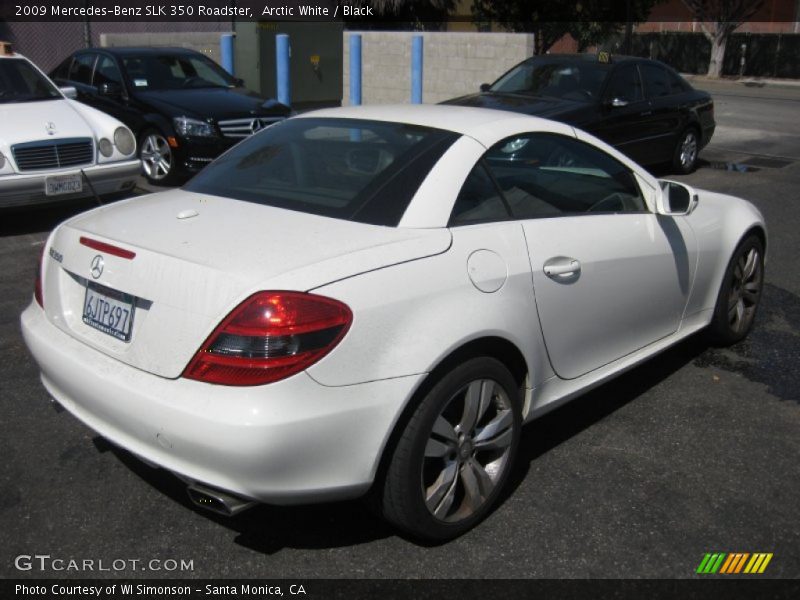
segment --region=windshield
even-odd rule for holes
[[[21,58],[0,60],[0,103],[22,102],[62,98],[61,94],[54,85],[26,60]]]
[[[183,188],[189,191],[225,197],[319,215],[359,222],[390,226],[397,225],[418,188],[440,157],[459,136],[455,133],[399,123],[345,119],[299,118],[280,122],[241,142],[204,169]]]
[[[537,96],[545,96],[562,99],[582,101],[598,99],[604,81],[609,71],[608,65],[579,60],[537,59],[531,59],[516,66],[492,85],[489,91],[504,93],[516,93]]]
[[[221,88],[235,87],[235,80],[220,67],[210,60],[202,56],[170,55],[160,56],[128,56],[121,59],[128,78],[129,84],[134,90],[166,90],[223,87]]]

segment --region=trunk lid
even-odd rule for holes
[[[44,266],[44,300],[47,317],[59,328],[90,346],[135,367],[167,378],[177,378],[211,331],[239,303],[256,291],[288,289],[304,291],[360,273],[445,252],[452,241],[447,229],[414,230],[367,225],[217,197],[175,190],[115,203],[78,216],[58,228],[50,239]],[[124,293],[123,303],[133,303],[129,341],[121,340],[84,322],[84,306],[88,287],[112,298]],[[96,242],[112,245],[136,255],[127,259],[96,246]],[[102,259],[102,272],[98,274],[97,255]]]

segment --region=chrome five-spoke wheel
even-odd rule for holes
[[[158,132],[150,131],[142,138],[140,154],[142,168],[147,178],[152,182],[163,182],[170,176],[173,171],[173,155],[168,142],[166,138]]]
[[[407,424],[391,458],[383,488],[382,508],[384,516],[416,537],[439,541],[457,537],[479,522],[488,512],[496,501],[509,473],[520,435],[519,384],[504,365],[494,358],[480,357],[466,361],[442,377],[424,397]]]

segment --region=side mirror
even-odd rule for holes
[[[487,83],[482,83],[479,88],[480,90],[480,92],[487,92],[490,90],[491,86],[491,84]]]
[[[108,83],[103,83],[98,86],[98,92],[100,95],[112,97],[121,96],[122,94],[122,87],[119,83],[110,82]]]
[[[234,82],[235,87],[243,87],[245,86],[245,82],[244,79],[240,78],[236,78],[235,77]]]
[[[614,108],[624,107],[628,105],[629,101],[623,98],[619,97],[615,97],[610,101],[610,106]]]
[[[699,201],[697,193],[690,187],[683,184],[667,180],[659,180],[661,190],[657,208],[659,213],[670,216],[681,216],[690,214],[696,207]]]
[[[67,86],[63,87],[58,88],[66,98],[73,99],[77,99],[78,95],[77,90],[74,86]]]

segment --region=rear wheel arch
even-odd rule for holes
[[[442,378],[460,364],[474,358],[487,357],[496,359],[508,369],[517,384],[519,393],[518,403],[523,421],[530,408],[525,390],[529,379],[529,368],[523,354],[515,344],[504,338],[497,336],[487,336],[466,342],[440,360],[422,381],[403,409],[383,447],[371,490],[367,501],[373,508],[375,498],[379,496],[382,481],[385,476],[392,455],[412,416],[422,400]]]

